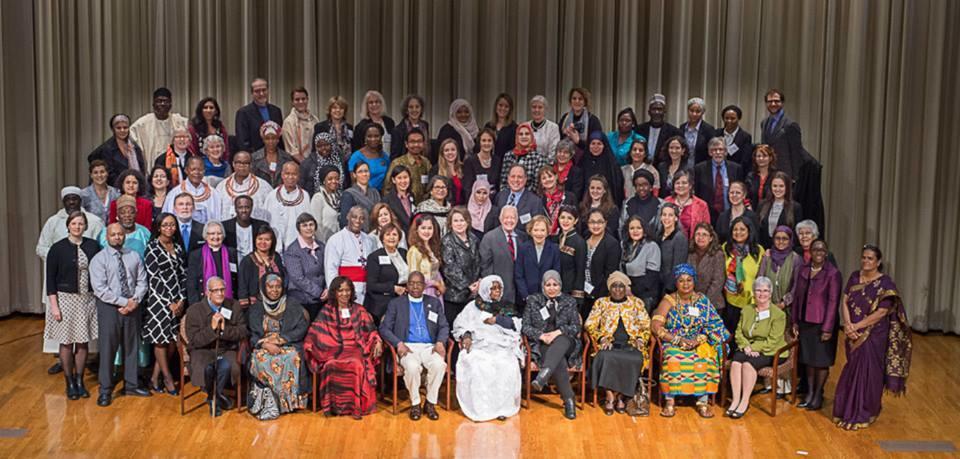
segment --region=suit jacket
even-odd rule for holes
[[[395,347],[406,340],[410,326],[410,314],[409,299],[406,294],[393,299],[388,303],[387,308],[379,327],[380,336]],[[450,329],[445,314],[443,305],[438,298],[427,295],[422,295],[423,305],[428,332],[433,343],[445,343],[449,337]],[[430,320],[431,316],[435,317],[435,320]]]
[[[695,164],[710,159],[708,148],[708,144],[710,139],[715,136],[716,128],[705,121],[701,120],[698,130],[698,134],[695,147],[691,153],[693,155]],[[681,137],[685,136],[685,131],[689,122],[685,122],[678,127]]]
[[[408,214],[396,192],[387,193],[382,199],[396,215],[401,226],[401,230],[405,233],[409,230],[412,218],[414,212],[415,214],[416,206],[412,195],[408,193],[408,199],[410,210]]]
[[[224,244],[236,250],[237,248],[237,219],[235,217],[222,222],[224,229]],[[262,226],[269,226],[269,223],[259,219],[251,218],[252,222],[251,224],[252,234],[256,234],[256,231]]]
[[[259,110],[255,103],[251,102],[236,111],[235,126],[236,139],[240,150],[245,150],[251,153],[260,149],[264,146],[259,130],[260,126],[264,123]],[[280,108],[274,105],[268,103],[267,106],[270,120],[282,126],[283,122],[283,114]],[[283,149],[283,141],[281,136],[278,148]]]
[[[517,226],[517,231],[525,234],[525,226],[534,215],[546,215],[542,200],[539,196],[526,189],[521,195],[516,205],[518,212],[519,222]],[[496,199],[494,203],[498,211],[497,218],[499,218],[499,209],[506,205],[509,198],[510,193],[509,189],[504,189],[496,195]]]
[[[660,154],[661,150],[669,139],[675,136],[682,136],[681,131],[670,123],[664,122],[660,129],[659,135],[655,149],[651,150],[654,163],[658,162],[661,159]],[[636,126],[635,131],[649,141],[650,137],[650,131],[651,125],[649,121]]]
[[[205,300],[199,300],[190,304],[185,314],[185,334],[189,351],[191,382],[201,387],[205,387],[205,368],[216,360],[218,356],[215,351],[217,339],[219,334],[211,328],[212,317],[214,313]],[[235,376],[239,375],[239,367],[234,356],[239,348],[239,343],[248,337],[247,315],[240,310],[239,306],[234,300],[226,298],[220,308],[232,311],[230,319],[226,319],[222,336],[219,336],[219,351],[231,365],[231,373]]]
[[[516,290],[514,276],[515,261],[511,255],[505,234],[501,225],[486,234],[480,243],[481,267],[481,276],[498,275],[503,279],[503,301],[515,305],[516,295]],[[517,250],[526,238],[524,233],[515,230],[515,245]]]
[[[204,224],[192,219],[188,244],[187,245],[186,255],[189,256],[189,254],[200,248],[205,242],[203,235]],[[177,224],[180,225],[179,219]],[[182,233],[180,237],[183,237]]]
[[[791,178],[796,179],[802,166],[804,149],[802,145],[800,126],[784,113],[777,124],[771,129],[772,116],[769,116],[762,121],[761,143],[769,145],[776,152],[776,168],[788,174]]]
[[[622,251],[620,246],[614,238],[606,233],[596,248],[588,268],[590,272],[593,288],[592,292],[589,295],[594,298],[601,298],[609,295],[609,291],[606,284],[607,279],[612,272],[619,270],[621,261]]]
[[[741,125],[734,137],[734,144],[737,148],[737,151],[731,155],[728,150],[728,155],[727,160],[740,164],[744,171],[748,171],[752,169],[752,155],[754,146],[751,134],[745,130]],[[724,137],[725,134],[723,126],[717,128],[714,137]]]
[[[772,237],[769,233],[769,215],[760,215],[760,219],[758,231],[757,243],[761,245],[764,249],[768,249],[772,247],[773,243]],[[793,222],[788,222],[786,210],[780,213],[777,223],[777,226],[783,225],[792,228],[799,222],[805,219],[802,206],[797,201],[793,201],[793,208],[794,217]],[[756,206],[760,208],[762,212],[762,206]]]
[[[197,303],[205,297],[205,287],[203,284],[202,250],[196,250],[189,253],[186,282],[187,282],[187,298],[189,304]],[[228,274],[231,279],[234,300],[238,293],[237,274],[237,255],[235,250],[227,246],[223,246],[221,250],[225,249],[228,250],[228,256],[230,273],[223,273],[224,279]]]
[[[384,316],[389,302],[398,296],[393,288],[399,284],[399,274],[395,266],[391,263],[380,263],[380,257],[388,257],[387,252],[383,247],[371,253],[368,259],[366,270],[367,288],[364,303],[364,307],[379,321]],[[402,259],[407,260],[407,249],[397,248]]]
[[[548,270],[560,271],[560,253],[558,244],[549,240],[545,241],[539,261],[538,262],[535,246],[532,240],[528,240],[520,244],[515,262],[514,275],[517,288],[518,298],[524,299],[530,295],[541,292],[541,286],[543,275]]]
[[[695,195],[699,197],[707,203],[710,211],[711,222],[716,222],[719,214],[714,208],[713,204],[715,189],[715,178],[713,175],[713,159],[697,163],[694,169],[694,189]],[[726,159],[727,183],[744,180],[743,169],[736,163]],[[724,194],[724,202],[729,199]]]
[[[118,176],[124,171],[131,167],[127,158],[120,150],[115,137],[111,137],[89,154],[87,158],[89,163],[98,159],[104,161],[107,165],[108,177],[107,184],[115,187]],[[146,175],[149,171],[151,166],[145,162],[144,156],[141,147],[134,142],[129,138],[127,142],[132,142],[135,154],[139,165],[140,171]],[[123,187],[117,187],[118,190]]]

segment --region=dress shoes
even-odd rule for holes
[[[207,402],[209,406],[211,415],[213,417],[218,417],[222,415],[222,410],[219,404],[215,407],[212,401],[213,400],[208,400]]]
[[[564,407],[564,416],[568,419],[572,420],[576,418],[576,406],[574,398],[568,398],[563,401]]]
[[[409,418],[414,421],[418,421],[421,417],[421,408],[419,405],[415,405],[411,407],[409,414]]]
[[[78,393],[77,393],[75,384],[74,379],[70,376],[64,373],[64,378],[66,387],[65,391],[66,395],[69,400],[77,400],[80,398]]]
[[[109,406],[112,402],[112,398],[110,393],[101,393],[98,397],[97,401],[97,405],[101,407],[105,407]]]
[[[143,389],[138,387],[133,389],[124,389],[123,394],[127,396],[148,397],[152,396],[152,394],[149,390]]]
[[[235,405],[232,399],[228,397],[223,394],[218,394],[218,405],[224,410],[228,411],[234,409]]]
[[[434,404],[429,402],[425,402],[423,407],[423,411],[425,412],[429,420],[435,421],[439,419],[439,415],[436,409]]]
[[[61,364],[58,359],[48,370],[47,369],[48,374],[53,375],[59,373],[63,371],[63,368]]]
[[[538,373],[537,377],[531,382],[531,386],[535,391],[539,392],[543,390],[543,388],[547,386],[551,372],[550,368],[542,368]]]

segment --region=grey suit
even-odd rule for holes
[[[771,128],[772,116],[769,116],[762,121],[761,143],[769,145],[776,152],[776,169],[784,172],[794,180],[796,180],[802,165],[804,158],[800,126],[784,113],[777,124]]]
[[[514,272],[515,256],[511,256],[505,233],[501,225],[485,235],[479,245],[481,260],[481,277],[495,274],[503,278],[503,301],[513,304],[516,302],[516,288],[514,280]],[[515,253],[519,251],[519,245],[527,238],[521,233],[515,230]]]

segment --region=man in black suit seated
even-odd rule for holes
[[[254,250],[253,236],[261,226],[269,226],[268,222],[250,217],[253,211],[254,203],[253,199],[247,195],[239,195],[234,200],[234,205],[236,212],[236,216],[223,222],[225,236],[224,241],[225,245],[236,250],[238,258],[241,260]]]
[[[711,222],[715,223],[719,214],[729,207],[728,191],[730,182],[744,180],[744,173],[740,165],[727,159],[727,153],[725,141],[722,137],[713,137],[707,145],[711,160],[707,161],[702,161],[695,166],[694,175],[695,184],[694,189],[696,195],[707,203],[710,210]]]
[[[670,138],[681,135],[681,131],[675,126],[665,121],[665,117],[667,109],[665,96],[661,94],[654,94],[649,101],[648,106],[648,110],[649,120],[637,126],[635,131],[646,138],[648,147],[647,154],[655,164],[660,160],[659,155],[662,148]]]
[[[185,248],[186,255],[198,248],[204,243],[203,238],[203,224],[193,219],[194,207],[195,207],[194,196],[188,192],[184,192],[174,198],[174,212],[176,215],[182,238]]]
[[[525,234],[525,225],[536,215],[547,215],[540,197],[526,189],[527,177],[525,170],[521,165],[518,164],[511,167],[508,173],[507,182],[508,188],[497,193],[495,203],[498,209],[508,205],[516,207],[520,224],[517,230]],[[500,214],[497,212],[489,212],[487,219],[495,218]]]
[[[442,303],[437,298],[423,295],[425,284],[425,278],[420,272],[414,271],[409,274],[407,285],[407,295],[400,296],[390,301],[379,329],[381,337],[397,349],[400,364],[404,370],[404,382],[410,394],[412,406],[409,416],[412,420],[419,420],[421,416],[420,395],[421,374],[423,369],[427,369],[427,394],[423,409],[429,419],[436,420],[440,417],[435,409],[446,368],[444,344],[449,335],[449,329]]]
[[[263,148],[263,141],[260,135],[260,126],[267,121],[274,121],[279,125],[283,125],[283,115],[280,108],[269,103],[269,88],[267,80],[260,78],[255,78],[251,83],[251,92],[253,101],[237,110],[235,121],[236,137],[239,149],[252,152]],[[283,149],[282,137],[278,148]]]
[[[776,155],[776,168],[790,176],[793,180],[797,180],[800,170],[805,158],[801,137],[801,130],[799,125],[785,114],[783,107],[785,100],[782,92],[777,89],[771,89],[766,93],[765,98],[766,107],[770,115],[762,121],[761,143],[769,145],[774,151]]]

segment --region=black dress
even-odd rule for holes
[[[643,356],[640,350],[633,347],[629,344],[629,336],[622,321],[618,318],[618,325],[613,337],[613,345],[611,349],[599,351],[593,361],[591,371],[591,382],[594,389],[599,387],[619,393],[626,397],[632,397],[636,391],[643,365]]]

